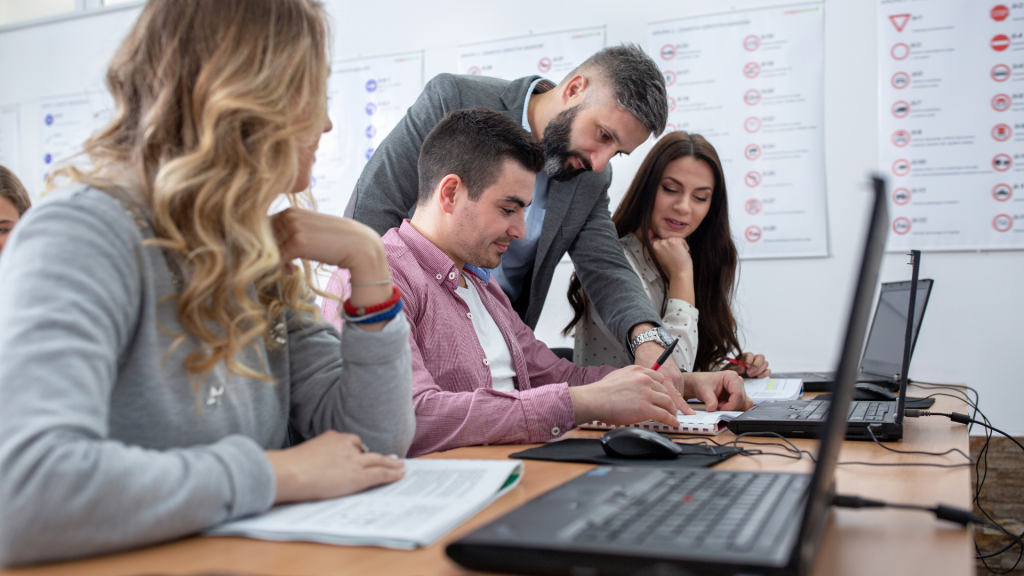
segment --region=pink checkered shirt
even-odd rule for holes
[[[412,327],[410,338],[413,366],[413,398],[417,421],[415,438],[408,454],[413,456],[470,445],[543,442],[559,436],[576,426],[568,387],[598,381],[614,369],[606,366],[581,368],[569,361],[556,357],[521,320],[496,281],[487,274],[465,268],[467,281],[473,282],[485,307],[498,325],[510,350],[516,373],[516,391],[502,392],[493,390],[489,366],[475,331],[467,304],[456,293],[459,275],[452,260],[422,235],[406,219],[400,228],[391,229],[383,238],[394,284],[403,292],[404,312]],[[325,299],[324,317],[338,325],[337,304]],[[342,294],[345,279],[343,275],[333,277],[327,291]]]

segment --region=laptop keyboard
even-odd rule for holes
[[[853,401],[850,406],[847,417],[848,421],[884,421],[887,413],[895,407],[893,402],[879,402]],[[818,421],[826,419],[829,411],[830,401],[811,401],[802,407],[794,406],[789,409],[794,413],[788,416],[788,420],[807,420]]]
[[[574,541],[583,543],[648,544],[667,544],[702,547],[708,549],[750,550],[762,534],[762,526],[795,477],[790,475],[769,474],[711,474],[694,471],[666,471],[671,477],[642,496],[624,503],[617,514],[612,514],[600,522],[591,524],[575,536]]]

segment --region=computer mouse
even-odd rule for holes
[[[855,388],[854,399],[858,400],[877,401],[897,401],[897,395],[888,389],[876,384],[866,383],[857,383]]]
[[[620,458],[645,459],[674,459],[682,453],[682,448],[667,437],[657,432],[636,428],[621,428],[606,433],[600,438],[601,445],[607,455]]]

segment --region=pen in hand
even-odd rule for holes
[[[669,357],[671,355],[679,340],[678,337],[669,345],[659,357],[654,365],[653,364],[652,370],[657,371],[661,366]]]
[[[742,366],[745,369],[749,369],[750,367],[748,364],[742,361],[732,358],[726,357],[725,360],[730,363],[736,365]]]

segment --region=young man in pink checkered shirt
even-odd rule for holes
[[[652,418],[676,427],[676,410],[692,414],[683,397],[698,397],[706,402],[709,410],[735,410],[749,407],[741,378],[734,372],[684,374],[680,392],[662,374],[643,367],[581,367],[555,356],[523,323],[489,270],[497,266],[509,243],[525,234],[523,210],[531,202],[536,173],[544,166],[544,150],[522,127],[506,116],[480,107],[451,112],[426,136],[419,159],[419,200],[414,216],[383,236],[394,285],[402,290],[405,314],[412,327],[413,396],[417,423],[410,456],[477,444],[545,442],[581,424],[595,420],[624,425]]]

